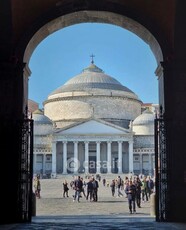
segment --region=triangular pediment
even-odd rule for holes
[[[79,124],[79,123],[69,127],[62,129],[56,130],[56,132],[55,133],[60,135],[69,134],[78,134],[82,135],[89,134],[98,134],[96,135],[113,134],[120,135],[125,134],[129,134],[130,132],[130,130],[128,130],[105,121],[101,120],[89,120],[84,122]]]

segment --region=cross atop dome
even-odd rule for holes
[[[94,59],[95,55],[91,54],[93,55],[90,55],[91,59],[91,64],[94,64]]]

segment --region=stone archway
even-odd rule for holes
[[[143,40],[144,42],[148,44],[152,52],[155,57],[157,65],[155,72],[158,77],[161,87],[159,87],[159,102],[164,108],[164,102],[163,73],[163,69],[160,63],[164,62],[163,61],[163,53],[160,45],[157,40],[150,31],[141,24],[131,18],[116,13],[104,11],[92,11],[85,10],[87,11],[81,11],[75,12],[60,16],[48,22],[36,31],[30,39],[28,40],[24,50],[23,61],[26,64],[24,70],[24,75],[27,79],[30,75],[31,71],[29,67],[29,63],[31,56],[33,52],[39,44],[43,40],[48,36],[57,31],[63,28],[73,25],[81,23],[91,22],[100,23],[106,23],[115,25],[125,29],[133,33]],[[27,98],[27,95],[24,96]]]
[[[121,27],[130,31],[135,34],[148,44],[154,55],[158,64],[163,61],[163,56],[160,45],[156,39],[151,32],[147,30],[144,26],[132,19],[115,13],[110,12],[98,11],[77,11],[79,12],[72,13],[65,15],[59,17],[49,22],[40,28],[33,36],[30,40],[25,50],[23,61],[28,64],[31,56],[34,50],[41,41],[51,34],[65,27],[76,24],[81,23],[89,22],[104,23],[113,24]]]
[[[105,23],[116,25],[128,30],[136,35],[149,45],[149,47],[154,55],[156,59],[157,64],[159,67],[159,63],[163,61],[163,56],[161,48],[154,36],[145,27],[134,20],[130,18],[114,13],[108,12],[86,11],[80,11],[75,13],[71,13],[64,16],[61,16],[49,22],[40,28],[33,36],[30,40],[25,50],[24,57],[24,61],[27,65],[26,67],[29,71],[29,62],[33,52],[37,47],[39,43],[43,41],[46,37],[59,30],[72,25],[82,23],[88,22]]]

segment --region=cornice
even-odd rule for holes
[[[84,98],[88,99],[86,98],[93,98],[91,97],[98,98],[103,98],[116,99],[120,99],[130,101],[134,101],[139,103],[142,104],[142,101],[137,99],[131,98],[120,96],[112,96],[108,95],[110,96],[104,95],[85,95],[81,96],[73,96],[61,97],[50,99],[47,100],[43,102],[43,105],[45,105],[52,102],[64,101],[75,100]]]

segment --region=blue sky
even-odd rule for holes
[[[123,85],[127,87],[137,94],[140,99],[145,103],[158,103],[158,81],[154,72],[157,66],[155,58],[148,45],[136,35],[120,27],[108,24],[94,23],[82,23],[76,25],[70,26],[62,29],[50,35],[37,46],[30,60],[29,65],[32,73],[29,79],[29,98],[39,103],[40,108],[44,107],[42,103],[46,100],[48,95],[57,88],[64,84],[68,80],[81,72],[83,68],[89,66],[91,59],[90,55],[95,54],[94,63],[107,74],[115,78]]]

